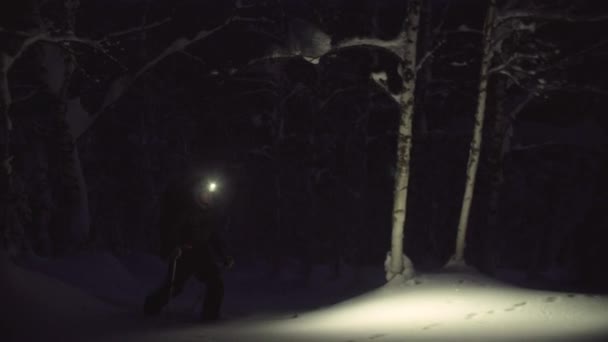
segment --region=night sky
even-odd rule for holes
[[[16,256],[27,251],[46,257],[59,257],[85,250],[106,250],[120,256],[137,251],[156,253],[161,245],[158,224],[162,193],[187,177],[215,174],[221,183],[221,210],[230,219],[224,235],[237,262],[263,262],[279,272],[290,260],[303,265],[381,265],[390,246],[399,106],[391,95],[403,90],[397,56],[378,46],[363,45],[340,48],[341,43],[361,36],[385,41],[397,38],[403,26],[408,1],[337,0],[321,1],[276,0],[258,1],[191,0],[175,1],[151,0],[7,1],[0,4],[0,52],[3,56],[3,94],[1,131],[2,160],[11,158],[11,176],[2,168],[3,246]],[[607,6],[601,1],[538,1],[498,1],[499,9],[540,13],[539,17],[513,22],[493,65],[498,67],[517,54],[518,64],[490,76],[481,155],[465,253],[466,262],[491,275],[504,268],[523,273],[531,286],[604,292],[608,289],[606,246],[608,242],[608,136]],[[410,183],[404,241],[405,252],[418,270],[439,270],[453,253],[477,101],[482,43],[481,32],[488,2],[435,0],[423,9],[417,45],[420,65],[417,75]],[[377,84],[370,75],[385,72],[385,85]],[[494,127],[501,116],[509,121],[501,130]],[[552,272],[566,274],[558,281],[546,275]],[[499,205],[492,210],[490,203],[497,193]],[[24,49],[27,39],[39,39]]]

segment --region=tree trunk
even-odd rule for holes
[[[75,57],[54,45],[45,45],[42,50],[43,55],[41,61],[47,72],[43,79],[51,93],[58,98],[59,106],[55,113],[57,126],[56,137],[59,143],[58,150],[60,154],[59,167],[61,171],[58,193],[67,195],[68,204],[59,200],[60,210],[53,215],[59,215],[58,220],[61,226],[53,227],[62,231],[55,234],[65,241],[57,241],[56,252],[62,253],[74,248],[88,240],[90,229],[90,219],[87,188],[76,146],[75,134],[77,130],[78,123],[68,121],[75,116],[67,115],[71,105],[76,105],[77,102],[69,102],[69,87],[75,68]],[[79,5],[77,1],[66,0],[64,4],[65,14],[65,30],[74,31],[75,25],[75,11]],[[44,22],[38,17],[39,25],[44,28]]]
[[[429,130],[428,114],[430,110],[428,108],[432,100],[429,89],[433,78],[433,71],[432,67],[433,59],[433,54],[430,54],[421,67],[422,75],[422,86],[423,90],[422,97],[422,103],[421,110],[417,113],[418,117],[416,130],[420,137],[424,139],[428,136]],[[425,14],[422,16],[424,33],[423,40],[423,51],[430,53],[436,43],[435,34],[433,31],[432,22],[432,1],[426,1],[424,11]]]
[[[414,109],[416,74],[416,48],[420,15],[421,0],[413,0],[408,3],[407,21],[404,28],[406,32],[405,51],[402,75],[404,88],[397,100],[400,107],[400,116],[399,131],[397,141],[397,153],[393,210],[392,237],[391,242],[390,261],[386,271],[386,277],[389,282],[398,275],[409,277],[404,271],[411,271],[405,269],[403,250],[404,225],[406,220],[407,194],[410,170],[409,166],[412,141],[412,122]]]
[[[0,145],[1,150],[0,159],[0,220],[0,242],[3,249],[8,247],[9,240],[7,241],[9,231],[8,222],[8,215],[11,171],[10,164],[10,150],[9,146],[10,140],[11,123],[9,115],[9,109],[11,101],[9,85],[8,84],[7,73],[8,55],[0,54]]]
[[[492,60],[494,55],[493,42],[493,28],[496,16],[496,7],[495,0],[491,0],[487,12],[483,32],[483,48],[477,104],[474,127],[473,136],[470,146],[466,177],[465,189],[460,216],[458,227],[455,251],[452,261],[460,264],[464,262],[465,239],[467,231],[471,205],[473,197],[482,139],[483,124],[486,106],[488,78]]]

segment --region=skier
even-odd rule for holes
[[[147,297],[144,304],[144,312],[149,315],[158,314],[171,298],[178,295],[189,278],[194,275],[205,284],[206,289],[201,316],[202,321],[212,321],[220,319],[220,310],[224,293],[224,287],[220,269],[216,261],[217,256],[226,268],[232,267],[233,259],[226,255],[223,241],[219,237],[218,230],[223,223],[222,215],[218,212],[216,194],[218,185],[214,182],[198,183],[186,182],[186,188],[170,189],[164,194],[161,206],[161,255],[168,258],[170,262],[167,276],[162,286]],[[187,196],[183,197],[184,192]]]

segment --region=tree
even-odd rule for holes
[[[388,281],[395,279],[398,275],[405,278],[411,277],[411,266],[405,264],[408,260],[403,254],[403,232],[406,218],[407,202],[407,194],[410,172],[410,163],[412,140],[412,126],[414,110],[417,65],[416,58],[421,5],[421,1],[408,1],[407,17],[404,23],[404,50],[402,72],[403,90],[396,99],[399,103],[400,113],[396,166],[395,185],[393,207],[393,220],[390,257],[387,261],[386,276]]]
[[[465,243],[482,143],[482,135],[489,97],[494,95],[494,113],[492,130],[488,147],[488,161],[492,171],[490,178],[491,195],[489,195],[487,229],[493,230],[496,225],[499,199],[499,189],[503,182],[502,165],[505,153],[510,150],[510,139],[516,118],[535,98],[547,96],[550,92],[571,87],[556,71],[564,69],[567,59],[560,57],[560,48],[553,42],[539,34],[539,28],[548,22],[564,22],[568,23],[604,21],[608,19],[605,15],[589,16],[573,15],[570,10],[563,9],[564,3],[551,6],[541,3],[525,3],[513,0],[506,1],[499,3],[495,0],[489,0],[483,32],[483,48],[473,136],[470,147],[465,188],[458,228],[455,251],[452,261],[458,263],[464,263]],[[483,264],[484,268],[491,267]]]
[[[483,124],[486,106],[487,92],[489,73],[495,50],[493,38],[494,27],[496,18],[496,4],[495,0],[490,0],[485,19],[483,30],[483,49],[478,90],[477,103],[477,107],[474,115],[475,119],[473,137],[470,146],[466,174],[465,190],[463,198],[457,233],[455,252],[451,262],[458,263],[464,263],[464,258],[465,240],[466,236],[471,205],[475,186],[475,179],[478,167],[480,151],[481,149]]]
[[[15,207],[11,202],[15,172],[12,164],[17,151],[11,151],[11,136],[15,127],[12,110],[14,102],[10,74],[22,63],[59,72],[42,77],[41,82],[55,100],[56,105],[51,109],[56,120],[55,140],[61,145],[58,151],[61,155],[56,166],[62,171],[59,177],[61,182],[59,191],[74,200],[69,202],[59,201],[63,212],[54,213],[59,219],[57,227],[67,230],[60,239],[64,241],[68,250],[85,241],[89,234],[89,221],[87,191],[75,142],[95,123],[98,118],[121,99],[138,79],[168,57],[176,53],[183,52],[189,47],[222,30],[230,24],[248,21],[233,14],[212,29],[200,28],[189,38],[175,38],[151,58],[129,69],[121,62],[115,47],[119,40],[163,25],[171,20],[167,18],[151,23],[113,32],[104,32],[100,38],[88,38],[75,31],[76,13],[79,9],[79,2],[70,0],[48,4],[35,0],[28,2],[15,13],[8,11],[21,21],[17,25],[0,27],[0,37],[7,49],[0,51],[0,114],[2,118],[0,141],[2,148],[1,160],[3,165],[0,180],[2,188],[2,221],[7,222],[12,215],[9,208]],[[84,108],[78,93],[71,92],[77,65],[85,75],[90,71],[78,65],[83,54],[86,58],[97,59],[101,57],[112,62],[121,72],[107,83],[99,101],[94,105]],[[38,95],[34,91],[18,101],[26,101]],[[2,234],[7,235],[10,228],[8,223],[2,225]],[[52,11],[42,12],[41,6],[53,6]],[[40,54],[37,61],[31,61],[32,52]],[[47,18],[50,12],[59,14],[59,18]],[[23,155],[24,160],[32,157]]]

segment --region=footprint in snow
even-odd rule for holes
[[[372,334],[369,338],[368,336],[368,339],[373,340],[379,338],[381,338],[385,336],[385,334],[377,334],[373,335]]]
[[[487,314],[491,314],[489,315],[494,314],[494,310],[490,310],[485,313]]]
[[[544,299],[544,302],[548,303],[552,303],[557,301],[557,297],[553,296],[549,296]]]
[[[422,330],[429,330],[436,327],[440,326],[440,323],[433,323],[424,327],[423,328]]]
[[[515,304],[511,307],[504,310],[505,311],[513,311],[520,307],[521,307],[527,304],[526,302],[520,302]]]
[[[473,319],[476,315],[477,317],[477,313],[469,313],[466,317],[465,319],[468,320]]]

